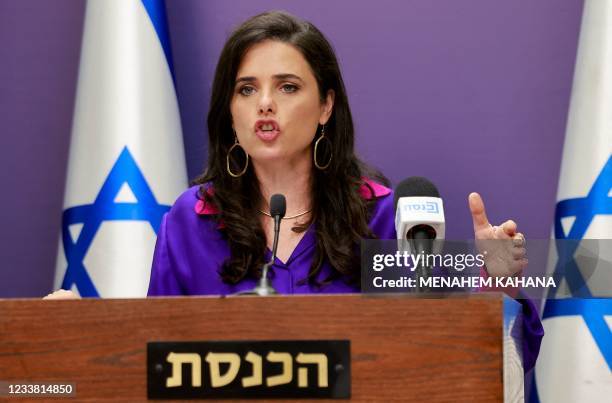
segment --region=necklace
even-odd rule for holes
[[[292,216],[286,216],[281,219],[283,220],[287,220],[297,218],[301,216],[305,215],[311,212],[313,210],[311,209],[308,210],[303,212]],[[273,216],[269,213],[261,210],[257,210],[260,211],[258,212],[269,217],[271,217]]]

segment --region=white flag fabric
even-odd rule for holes
[[[163,215],[187,185],[186,169],[179,112],[173,77],[165,9],[163,0],[88,0],[86,10],[75,109],[73,123],[55,284],[57,288],[71,289],[86,297],[146,297],[156,234]]]
[[[555,238],[561,240],[576,240],[576,246],[598,239],[612,239],[612,0],[585,0],[575,73],[561,169],[555,217]],[[563,278],[562,284],[571,292],[573,298],[547,299],[543,313],[543,324],[545,333],[535,371],[535,386],[531,394],[531,402],[612,402],[612,301],[609,297],[612,289],[611,241],[605,241],[603,250],[599,250],[598,260],[606,263],[597,274],[597,282],[591,277],[585,287],[586,279],[579,275],[580,263],[573,254],[566,254],[575,266],[573,278]],[[553,266],[560,260],[554,255]]]

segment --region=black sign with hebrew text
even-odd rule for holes
[[[295,340],[291,341],[216,341],[194,342],[150,342],[147,346],[147,386],[149,399],[205,399],[240,398],[300,398],[345,399],[350,398],[350,340]]]

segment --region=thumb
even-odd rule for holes
[[[473,223],[474,227],[474,231],[476,231],[490,227],[490,224],[488,220],[486,215],[484,203],[481,197],[478,193],[472,192],[468,198],[470,211],[472,215]]]

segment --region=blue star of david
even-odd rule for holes
[[[111,169],[93,204],[77,206],[66,209],[63,214],[62,223],[62,236],[64,252],[67,262],[67,267],[61,287],[68,290],[75,284],[82,297],[96,297],[100,296],[88,273],[83,261],[86,254],[99,228],[104,221],[148,221],[157,235],[163,215],[169,210],[170,206],[158,204],[145,178],[127,147],[124,147],[114,165]],[[137,201],[136,203],[118,203],[114,200],[125,182],[129,185]],[[82,229],[77,240],[73,242],[69,230],[69,225],[83,223]]]
[[[557,203],[555,217],[555,235],[559,256],[553,276],[557,285],[564,277],[574,298],[551,300],[547,301],[542,318],[576,315],[582,316],[587,326],[611,371],[612,369],[612,333],[603,315],[612,315],[612,299],[595,299],[586,285],[583,277],[574,259],[575,252],[588,227],[596,215],[612,215],[612,197],[608,196],[612,187],[612,156],[610,156],[586,197],[563,200]],[[566,236],[561,223],[562,218],[575,216],[575,220],[570,230]],[[553,288],[551,295],[553,298],[556,293]]]

